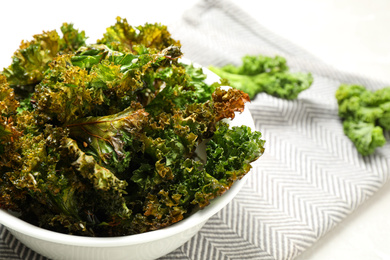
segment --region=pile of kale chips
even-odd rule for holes
[[[34,36],[32,41],[23,42],[14,55],[10,66],[0,73],[0,208],[20,213],[22,219],[44,228],[70,234],[90,236],[117,236],[141,233],[166,227],[184,218],[195,209],[207,206],[212,199],[224,193],[237,180],[243,177],[251,168],[250,164],[264,153],[264,143],[260,133],[245,126],[229,128],[223,119],[234,118],[235,112],[242,112],[249,98],[247,94],[237,89],[222,90],[222,83],[206,84],[202,69],[180,63],[179,59],[182,55],[179,42],[171,38],[166,26],[155,24],[147,24],[137,27],[130,26],[125,19],[117,18],[116,24],[108,28],[102,39],[91,45],[87,45],[84,31],[80,32],[70,24],[63,23],[61,35],[54,31],[48,31]],[[199,159],[195,151],[199,144],[206,142],[207,161]]]

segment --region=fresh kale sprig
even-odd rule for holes
[[[251,55],[247,55],[242,58],[242,63],[239,67],[231,64],[221,67],[210,66],[209,69],[221,77],[227,79],[232,86],[249,94],[250,98],[252,99],[259,93],[263,92],[281,98],[291,100],[296,99],[301,92],[309,88],[313,82],[313,78],[310,73],[294,72],[290,71],[285,58],[279,56],[271,57],[261,55],[255,56]]]
[[[339,106],[338,112],[343,121],[343,126],[345,134],[348,136],[355,145],[359,153],[363,155],[369,155],[375,152],[376,148],[383,146],[386,142],[384,135],[384,131],[390,131],[390,87],[383,88],[375,91],[369,90],[363,86],[359,85],[353,85],[341,84],[335,94]]]

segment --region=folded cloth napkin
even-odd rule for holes
[[[245,186],[232,202],[209,220],[197,235],[184,245],[160,260],[180,259],[185,260],[210,259],[293,259],[333,228],[384,185],[389,178],[390,144],[381,148],[372,156],[364,157],[360,156],[351,142],[344,134],[337,112],[337,104],[334,94],[340,83],[356,83],[374,89],[390,84],[338,71],[320,61],[304,50],[265,29],[231,2],[224,0],[203,0],[187,12],[179,22],[170,25],[169,29],[175,38],[182,42],[185,57],[204,66],[214,65],[221,66],[229,63],[240,64],[241,57],[247,54],[280,55],[286,58],[291,69],[304,72],[311,72],[315,78],[311,88],[301,93],[298,99],[293,101],[283,100],[260,93],[249,105],[257,130],[261,131],[266,142],[266,152],[254,165]],[[5,228],[0,226],[0,259],[44,259],[17,241]]]

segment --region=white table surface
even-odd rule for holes
[[[259,0],[230,0],[239,5],[261,24],[275,33],[300,46],[327,63],[341,70],[384,80],[390,81],[390,0],[311,0],[275,0],[271,1]],[[180,19],[183,12],[199,1],[197,0],[178,0],[162,1],[154,0],[132,1],[74,1],[59,2],[38,0],[36,1],[8,1],[2,3],[0,19],[1,30],[0,67],[7,67],[11,62],[11,56],[18,47],[22,39],[30,40],[33,34],[41,33],[42,30],[58,29],[63,22],[73,22],[76,28],[85,30],[91,42],[101,37],[106,27],[114,24],[116,16],[126,17],[130,24],[136,25],[148,22],[160,22],[168,25]],[[387,185],[338,226],[300,256],[300,260],[313,259],[317,260],[328,259],[371,259],[390,259],[390,185]]]

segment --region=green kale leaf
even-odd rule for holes
[[[14,54],[12,59],[12,63],[9,67],[4,69],[2,73],[6,76],[10,85],[15,86],[19,86],[34,85],[40,82],[44,76],[44,72],[48,67],[48,63],[54,59],[58,54],[69,53],[80,47],[85,45],[86,36],[83,31],[79,33],[77,29],[74,29],[72,24],[64,23],[61,28],[63,34],[63,38],[54,30],[45,32],[33,36],[33,40],[29,41],[22,41],[22,42],[19,48]]]
[[[258,56],[245,56],[243,57],[241,66],[236,66],[229,64],[223,67],[210,66],[209,69],[221,77],[228,80],[232,87],[239,89],[249,94],[249,98],[253,99],[258,93],[263,92],[280,98],[289,100],[296,99],[301,92],[309,88],[313,82],[313,78],[310,73],[292,72],[289,69],[284,58],[279,56],[273,57],[275,58],[260,55]]]
[[[74,121],[74,122],[65,126],[70,129],[70,135],[73,139],[78,140],[86,149],[87,153],[93,155],[96,160],[101,164],[109,168],[115,172],[123,172],[128,166],[132,153],[138,152],[136,148],[138,146],[134,143],[142,137],[139,137],[145,125],[148,121],[148,114],[142,109],[134,110],[131,106],[129,108],[117,114],[98,117],[88,117]]]
[[[390,130],[390,87],[379,89],[375,91],[370,91],[363,86],[342,84],[340,85],[335,94],[338,104],[338,114],[343,121],[344,131],[345,133],[355,145],[359,153],[363,155],[369,155],[374,153],[376,148],[383,146],[386,142],[384,135],[384,131]]]
[[[172,45],[180,47],[180,43],[172,38],[167,28],[167,26],[158,24],[146,24],[142,26],[134,27],[128,24],[127,20],[117,17],[117,21],[116,24],[108,28],[103,38],[97,41],[97,43],[106,45],[114,50],[140,54],[147,50],[153,52],[158,52]]]
[[[345,133],[351,140],[355,144],[356,148],[360,154],[365,155],[369,155],[374,153],[375,149],[384,145],[386,141],[383,135],[383,129],[379,126],[375,126],[375,123],[369,123],[362,121],[356,122],[352,120],[345,120],[343,123],[343,128]]]

